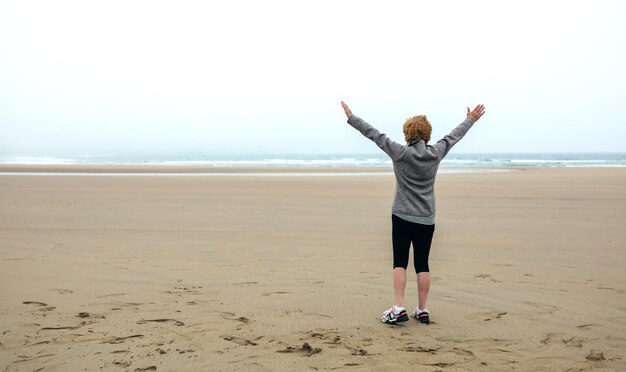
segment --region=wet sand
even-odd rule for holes
[[[433,279],[429,304],[434,324],[422,325],[413,320],[398,326],[382,325],[376,318],[392,303],[390,209],[394,188],[394,176],[294,177],[152,177],[0,176],[0,370],[127,370],[131,371],[212,370],[443,370],[626,370],[626,228],[626,168],[532,168],[510,173],[442,174],[437,179],[438,216],[430,263]],[[412,279],[407,289],[407,307],[416,306],[416,288]],[[153,167],[130,167],[129,172],[162,171]],[[26,171],[54,171],[59,168],[26,166]],[[3,165],[1,171],[20,171]]]

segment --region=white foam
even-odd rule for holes
[[[326,159],[294,159],[272,158],[257,160],[194,160],[172,161],[148,162],[148,164],[188,166],[214,166],[218,167],[239,166],[297,166],[301,167],[314,166],[369,166],[380,166],[382,167],[391,165],[391,160],[384,160],[373,158],[358,159],[354,158]]]
[[[17,156],[1,162],[3,164],[18,164],[41,165],[69,164],[75,164],[78,162],[74,159],[63,158],[49,157],[37,157],[21,156]]]
[[[509,161],[512,163],[597,163],[608,162],[608,160],[573,160],[545,159],[513,159]]]
[[[590,165],[586,165],[580,164],[582,165],[565,165],[566,168],[615,168],[626,167],[626,165],[621,164],[614,164],[596,165],[598,164]]]

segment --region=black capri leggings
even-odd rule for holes
[[[408,265],[410,245],[413,244],[414,262],[416,273],[425,272],[429,272],[428,259],[435,225],[426,225],[407,221],[393,214],[392,217],[393,264],[394,268],[399,267],[406,269]]]

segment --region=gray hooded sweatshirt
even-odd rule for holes
[[[396,179],[396,191],[392,208],[392,213],[403,219],[413,222],[430,225],[435,224],[435,201],[434,186],[436,174],[440,163],[454,145],[461,140],[474,123],[471,119],[467,118],[447,135],[432,145],[427,145],[423,140],[404,145],[395,142],[359,117],[353,115],[348,118],[349,124],[371,140],[391,158]]]

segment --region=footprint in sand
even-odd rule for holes
[[[141,306],[145,304],[143,303],[127,302],[126,303],[122,303],[119,305],[126,307],[132,307]]]
[[[51,342],[49,341],[41,341],[34,343],[29,343],[27,340],[24,344],[24,346],[34,346],[48,344]]]
[[[455,348],[453,348],[452,352],[458,355],[472,357],[473,357],[476,355],[470,350]]]
[[[36,310],[30,311],[32,312],[36,311],[41,312],[47,312],[55,310],[57,308],[54,306],[48,306],[46,303],[34,301],[24,301],[23,304],[28,305],[34,305],[38,307]]]
[[[93,319],[95,318],[99,319],[103,319],[106,317],[103,315],[96,314],[85,312],[81,312],[76,315],[76,316],[80,318],[89,318]]]
[[[38,355],[30,357],[28,356],[18,356],[23,359],[21,359],[11,362],[11,364],[20,363],[29,361],[37,359],[48,358],[56,356],[56,354],[41,354],[43,355]],[[8,370],[9,369],[8,367],[4,370]]]
[[[186,349],[182,350],[177,348],[174,350],[177,351],[179,354],[192,353],[196,351],[192,349]]]
[[[198,295],[202,293],[198,290],[203,288],[201,287],[203,286],[196,286],[184,284],[181,280],[177,280],[178,285],[175,285],[173,290],[169,290],[162,292],[164,293],[173,295],[177,295],[179,297],[183,295],[184,294],[191,294]]]
[[[229,341],[237,344],[243,346],[255,346],[259,345],[257,343],[250,340],[235,336],[223,336],[222,338],[227,341]]]
[[[293,316],[298,318],[303,316],[310,317],[310,316],[315,317],[331,318],[331,316],[330,315],[313,312],[305,312],[302,310],[299,309],[295,310],[288,310],[283,313],[287,316]]]
[[[167,323],[173,324],[177,326],[183,326],[184,324],[183,322],[173,319],[143,319],[145,320],[140,320],[135,323],[140,324],[146,324],[150,322]]]
[[[208,300],[198,300],[186,301],[185,304],[188,305],[192,305],[207,304],[211,302],[214,302],[218,300],[210,299]]]
[[[491,282],[498,283],[502,282],[502,280],[497,280],[492,277],[491,274],[477,274],[473,276],[476,279],[481,279],[490,280]]]
[[[125,353],[130,353],[130,350],[115,350],[109,353],[110,354],[117,354],[122,353],[127,354]]]
[[[538,308],[548,314],[551,314],[560,309],[559,307],[553,305],[538,303],[526,301],[524,303],[532,306]]]
[[[113,293],[104,295],[100,296],[95,297],[97,298],[102,298],[113,297],[117,297],[125,295],[127,293]]]
[[[492,347],[496,346],[500,347],[505,347],[518,344],[519,342],[514,340],[494,338],[472,339],[462,339],[451,337],[435,337],[437,341],[449,343],[464,344],[469,343],[470,345],[474,345],[484,347]]]
[[[309,357],[315,354],[321,353],[322,349],[313,347],[308,343],[305,342],[302,346],[299,347],[295,346],[289,346],[284,349],[279,350],[276,352],[283,353],[301,353],[308,357]]]
[[[585,340],[579,337],[577,337],[573,336],[568,339],[563,338],[562,341],[565,345],[566,346],[571,347],[582,348],[584,341]]]
[[[455,362],[440,362],[436,363],[423,363],[423,365],[431,366],[436,367],[445,368],[455,366],[453,365],[458,364]]]
[[[137,310],[139,310],[139,306],[145,305],[143,304],[145,303],[125,302],[113,302],[109,303],[94,303],[86,304],[89,306],[108,305],[112,305],[116,306],[110,309],[111,310],[123,310],[123,308],[131,308],[131,307]]]
[[[222,313],[222,315],[224,319],[236,321],[246,324],[250,323],[250,319],[246,317],[242,316],[238,317],[233,313],[227,312]]]
[[[573,336],[569,338],[564,337],[564,333],[546,333],[544,337],[540,342],[541,344],[548,345],[561,345],[569,347],[583,348],[582,347],[585,340],[579,337]]]
[[[132,362],[128,361],[125,362],[121,361],[113,361],[113,364],[121,368],[127,368],[131,366],[132,364]]]
[[[34,301],[25,301],[21,303],[27,305],[35,305],[40,307],[44,307],[49,306],[46,303]]]
[[[586,357],[587,360],[592,361],[601,361],[606,360],[606,359],[603,354],[603,352],[594,352],[594,350],[592,350],[591,349],[590,354],[589,353]]]
[[[158,370],[156,366],[148,366],[150,367],[139,368],[135,368],[134,372],[154,371]]]
[[[476,358],[475,354],[470,350],[458,348],[445,348],[439,347],[433,350],[429,348],[419,349],[415,351],[427,353],[428,355],[422,360],[426,361],[430,359],[430,356],[439,361],[427,362],[418,362],[422,365],[443,368],[451,367],[460,364],[464,364],[477,359]]]
[[[282,291],[276,291],[274,292],[263,292],[262,295],[263,296],[279,295],[286,294],[290,294],[290,292]]]
[[[324,342],[324,344],[330,345],[329,348],[333,349],[339,346],[343,347],[349,350],[351,355],[356,356],[363,356],[368,355],[368,351],[362,347],[366,346],[370,346],[373,344],[371,338],[365,338],[362,342],[355,346],[350,345],[347,341],[348,338],[353,338],[350,336],[342,335],[335,331],[329,330],[320,330],[318,331],[311,331],[307,332],[307,336],[314,339],[319,340]]]
[[[578,325],[577,328],[584,329],[588,329],[597,324],[592,323],[590,324],[588,324]]]
[[[72,294],[73,292],[72,290],[62,289],[58,289],[54,288],[56,289],[50,289],[50,291],[55,291],[59,294]]]
[[[440,347],[431,348],[419,346],[408,346],[403,349],[403,351],[408,352],[416,352],[423,353],[436,354],[436,351],[440,349]]]
[[[48,327],[44,327],[39,330],[72,330],[80,328],[86,325],[92,324],[93,322],[88,323],[84,321],[74,326],[68,326]]]
[[[489,313],[485,319],[482,320],[485,321],[490,321],[493,319],[499,319],[503,316],[507,314],[507,312],[498,312],[496,313]]]
[[[132,335],[123,337],[113,337],[110,339],[100,342],[102,343],[115,344],[119,344],[124,343],[127,339],[142,338],[145,336],[140,334],[134,334],[136,335]]]
[[[335,345],[339,345],[343,344],[342,335],[335,331],[329,330],[322,330],[318,331],[308,331],[308,337],[321,340],[326,344]]]
[[[194,292],[198,292],[198,288],[199,289],[203,288],[201,286],[183,285],[178,285],[180,286],[175,286],[174,289],[182,291]]]
[[[244,281],[246,282],[241,282],[233,283],[233,285],[243,286],[248,285],[255,285],[259,283],[260,282],[254,281]]]
[[[507,312],[501,311],[486,311],[488,312],[469,313],[465,315],[465,318],[471,320],[476,320],[489,321],[502,318],[503,316],[507,314]]]
[[[555,342],[555,340],[557,340],[564,334],[560,333],[546,333],[540,343],[545,345],[554,344]]]
[[[353,348],[345,346],[351,351],[351,355],[360,356],[364,356],[368,354],[367,350],[364,349],[359,347]]]
[[[626,291],[614,288],[608,287],[604,287],[600,286],[602,287],[597,287],[597,289],[602,290],[608,290],[617,292],[619,294],[624,294]]]

